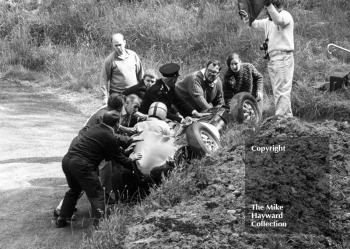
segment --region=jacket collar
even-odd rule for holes
[[[165,90],[169,91],[172,89],[170,87],[166,85],[164,81],[161,79],[158,80],[161,82],[161,90],[163,89],[167,89]]]

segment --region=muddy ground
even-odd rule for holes
[[[190,182],[191,196],[177,200],[176,190],[167,195],[174,196],[175,203],[169,203],[169,197],[165,200],[161,198],[165,194],[153,195],[151,201],[145,203],[147,212],[140,212],[136,209],[133,215],[134,221],[126,234],[124,244],[125,248],[238,248],[247,249],[298,248],[302,249],[309,248],[350,248],[350,126],[348,122],[329,121],[319,124],[313,124],[302,122],[295,118],[285,119],[271,118],[264,122],[260,130],[255,133],[244,131],[229,131],[237,137],[245,136],[247,142],[246,146],[233,143],[213,157],[209,157],[193,166],[200,168],[201,174],[195,173],[185,173],[177,177]],[[261,230],[253,231],[247,229],[244,219],[248,207],[244,205],[248,198],[246,186],[247,182],[247,164],[250,158],[246,158],[249,146],[253,144],[270,144],[274,142],[276,137],[286,140],[294,138],[316,138],[315,140],[305,139],[300,143],[290,147],[288,154],[293,155],[299,153],[299,157],[285,156],[289,160],[287,170],[294,172],[293,177],[282,177],[286,169],[276,164],[272,166],[279,156],[272,155],[259,162],[259,174],[254,177],[256,190],[260,193],[254,193],[255,201],[264,201],[273,199],[273,203],[284,204],[287,208],[289,200],[295,200],[293,209],[289,208],[291,212],[297,207],[304,211],[300,216],[286,222],[290,225],[286,231],[279,229],[272,231]],[[271,190],[272,195],[263,196],[267,192],[260,187],[274,179],[277,184],[276,188]],[[318,205],[319,209],[314,209],[317,215],[311,220],[309,215],[314,205],[325,196],[327,200],[326,204]],[[286,181],[290,184],[291,178],[296,185],[292,192],[279,190]],[[322,174],[329,180],[315,187],[311,179],[318,180]],[[293,167],[293,162],[301,156],[305,162],[302,167]],[[322,172],[317,167],[317,162],[327,170]],[[171,181],[167,183],[169,189],[176,188]],[[291,198],[293,196],[301,196],[301,201]],[[302,146],[303,143],[313,147],[308,149]]]
[[[264,122],[260,130],[253,132],[244,128],[227,131],[230,135],[226,147],[215,155],[196,162],[185,172],[178,172],[166,182],[159,192],[155,191],[144,203],[142,207],[136,206],[125,219],[127,226],[124,234],[120,234],[117,244],[125,248],[241,248],[245,249],[268,248],[350,248],[350,125],[346,122],[327,121],[318,124],[302,122],[297,119],[280,119],[270,118]],[[66,190],[65,180],[61,168],[60,162],[71,140],[81,127],[86,118],[81,112],[53,94],[47,93],[36,93],[34,89],[14,81],[1,81],[0,104],[1,125],[0,132],[1,143],[0,156],[0,248],[78,248],[81,241],[83,232],[89,232],[88,205],[85,199],[79,204],[78,221],[73,222],[73,226],[63,229],[56,229],[52,223],[52,211]],[[241,141],[245,140],[247,144],[268,144],[276,137],[287,139],[293,137],[326,137],[329,141],[326,156],[317,152],[317,147],[324,148],[324,144],[314,144],[310,153],[305,153],[305,158],[311,162],[325,158],[329,164],[325,173],[329,180],[329,225],[319,228],[319,223],[310,224],[309,234],[294,233],[290,234],[276,233],[257,234],[249,233],[244,224],[246,195],[245,174],[247,161],[246,154],[247,146],[242,145]],[[261,169],[271,172],[271,164],[277,156],[261,162]],[[298,188],[277,197],[288,199],[288,195],[298,193]],[[303,155],[302,146],[293,146],[293,152]],[[322,221],[327,209],[316,220]],[[305,201],[300,204],[307,208],[310,202]],[[305,189],[305,181],[301,181],[299,185]],[[274,174],[280,175],[279,169],[275,169]],[[257,179],[264,183],[264,177]]]
[[[89,222],[81,220],[75,223],[72,228],[62,229],[56,229],[52,223],[52,211],[62,197],[67,187],[61,167],[61,160],[67,149],[71,140],[77,133],[87,118],[79,111],[53,94],[45,93],[36,93],[32,87],[23,85],[16,81],[0,80],[0,179],[0,248],[12,249],[25,248],[76,248],[76,244],[81,241],[83,231],[87,231],[86,228]],[[80,217],[88,217],[88,206],[84,198],[79,207]]]

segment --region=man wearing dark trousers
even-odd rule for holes
[[[81,192],[85,192],[91,204],[92,211],[92,215],[94,219],[94,224],[97,225],[104,212],[105,207],[103,190],[97,175],[98,166],[103,159],[108,160],[114,160],[126,167],[132,169],[134,168],[134,161],[141,159],[141,154],[132,154],[129,159],[121,152],[119,143],[114,134],[114,128],[119,122],[119,113],[116,111],[108,111],[103,116],[101,123],[86,130],[82,131],[79,137],[71,146],[62,161],[62,168],[67,180],[68,185],[70,189],[66,192],[61,209],[60,215],[56,221],[56,227],[63,227],[67,225],[67,219],[70,219],[73,214],[74,209]]]
[[[91,115],[84,125],[81,131],[79,131],[79,135],[90,128],[102,122],[102,118],[104,113],[108,111],[114,110],[121,113],[123,106],[124,102],[122,97],[118,94],[111,94],[108,99],[107,105],[100,107],[96,112]],[[103,160],[99,166],[99,172],[100,180],[102,185],[105,189],[106,196],[105,196],[108,203],[113,203],[113,199],[110,195],[112,188],[111,177],[112,179],[112,162]],[[117,135],[118,138],[123,147],[128,147],[132,142],[136,142],[131,138],[126,136]],[[54,211],[54,217],[60,216],[59,215],[63,201],[62,199],[61,201]],[[78,141],[79,137],[78,135],[71,143],[70,147],[74,145]]]

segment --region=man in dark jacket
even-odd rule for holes
[[[119,113],[121,113],[124,101],[120,94],[111,94],[108,99],[107,105],[100,107],[96,112],[92,114],[86,122],[83,127],[79,132],[78,136],[74,138],[71,143],[70,148],[74,145],[79,141],[79,136],[83,135],[83,132],[96,125],[102,122],[102,118],[104,114],[109,111],[115,110]],[[112,165],[110,161],[103,160],[99,166],[99,174],[102,186],[105,188],[106,194],[106,198],[111,204],[113,201],[109,195],[112,190],[112,185],[111,181],[112,173]],[[130,145],[134,141],[130,137],[118,135],[116,136],[121,144],[125,148]],[[63,200],[61,201],[54,211],[54,215],[55,217],[59,216]]]
[[[163,77],[157,80],[156,83],[147,90],[143,101],[141,105],[140,112],[147,114],[149,108],[153,102],[163,102],[167,106],[168,110],[167,118],[175,121],[180,122],[183,120],[183,117],[194,115],[199,117],[201,116],[195,109],[190,106],[185,102],[176,94],[175,89],[175,84],[179,75],[180,66],[175,63],[169,63],[161,66],[159,70]]]
[[[98,224],[98,220],[102,217],[105,207],[103,190],[97,175],[98,167],[102,160],[114,160],[126,167],[131,169],[134,167],[133,162],[142,158],[141,154],[133,154],[129,159],[121,152],[120,145],[115,137],[114,128],[119,122],[120,115],[116,110],[106,112],[103,116],[102,123],[94,126],[86,130],[82,130],[78,138],[70,147],[67,153],[62,160],[62,168],[65,174],[68,185],[70,189],[66,192],[61,209],[60,215],[56,221],[56,227],[63,227],[67,225],[67,219],[71,218],[77,201],[82,191],[85,192],[91,204],[92,210],[92,215],[95,220],[94,224]]]
[[[107,104],[98,109],[95,113],[92,114],[86,122],[83,127],[79,132],[79,135],[72,140],[70,147],[71,147],[77,142],[79,138],[83,133],[83,132],[96,125],[102,122],[102,118],[105,112],[114,110],[121,114],[124,102],[122,96],[114,93],[110,95],[108,99]],[[102,187],[105,188],[106,201],[113,204],[114,200],[110,194],[112,190],[112,162],[103,160],[99,166],[99,175]],[[122,148],[127,148],[131,143],[136,142],[132,137],[115,134]],[[54,215],[55,217],[59,216],[63,200],[61,201],[54,211]]]

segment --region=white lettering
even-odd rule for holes
[[[267,214],[251,213],[252,220],[253,219],[282,219],[283,217],[283,212],[276,214]]]
[[[282,151],[286,151],[286,146],[277,145],[267,146],[258,146],[255,145],[251,146],[251,151],[256,151],[262,153],[267,153],[269,152],[278,153]]]
[[[287,227],[287,223],[283,222],[274,221],[272,222],[267,222],[264,220],[263,220],[259,222],[253,221],[251,222],[251,226],[254,227]]]

